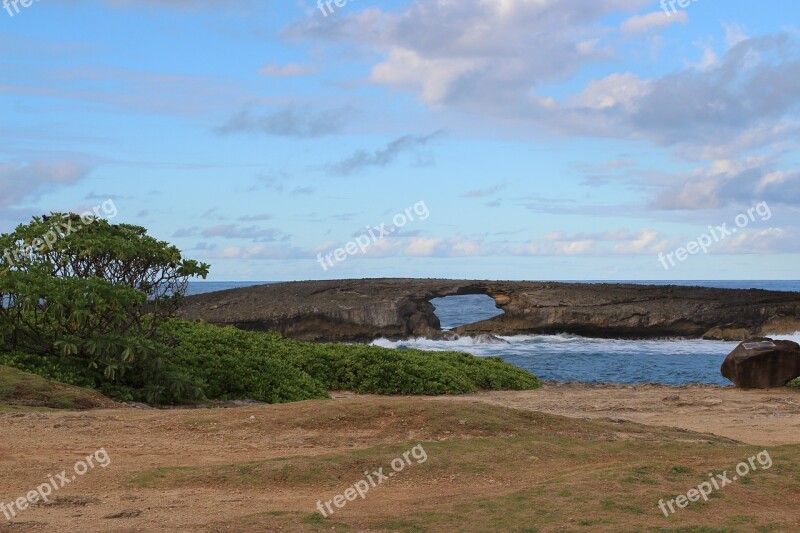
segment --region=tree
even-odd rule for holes
[[[142,382],[144,376],[157,382],[165,375],[160,353],[165,347],[155,338],[159,324],[177,312],[191,277],[207,277],[210,265],[184,258],[176,247],[147,235],[146,228],[126,224],[112,225],[108,221],[90,216],[82,218],[74,214],[54,213],[48,216],[34,217],[29,224],[19,226],[12,233],[0,235],[0,329],[0,348],[71,359],[76,363],[96,371],[97,385],[122,384],[133,381]]]

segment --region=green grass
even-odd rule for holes
[[[0,404],[7,406],[70,409],[85,409],[107,405],[112,403],[95,391],[89,390],[54,382],[34,374],[5,366],[0,366]]]

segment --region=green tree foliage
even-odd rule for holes
[[[163,346],[155,337],[160,323],[174,313],[180,305],[190,277],[207,275],[210,266],[183,258],[177,248],[147,235],[145,228],[126,224],[114,225],[103,219],[58,213],[35,218],[28,224],[18,226],[14,232],[0,236],[0,333],[0,349],[8,352],[21,351],[47,358],[67,359],[69,368],[85,368],[92,373],[97,388],[113,390],[147,385],[149,399],[185,394],[192,385],[181,381],[162,361]]]

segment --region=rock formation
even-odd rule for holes
[[[774,341],[768,338],[753,338],[741,343],[727,356],[721,368],[722,375],[733,382],[737,387],[746,388],[774,388],[783,386],[800,375],[800,345],[792,341],[784,340]]]
[[[753,290],[714,289],[697,287],[537,282],[471,281],[427,279],[365,279],[293,282],[236,289],[188,297],[180,313],[183,317],[252,330],[276,330],[289,337],[318,341],[367,342],[380,337],[396,340],[414,337],[442,338],[443,333],[430,300],[435,297],[470,294],[487,294],[505,314],[457,328],[449,335],[566,333],[605,338],[643,338],[676,337],[736,340],[772,333],[779,334],[800,331],[800,293]]]

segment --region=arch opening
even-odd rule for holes
[[[429,301],[434,305],[436,315],[440,321],[442,330],[446,331],[461,326],[471,324],[492,318],[505,313],[497,307],[494,299],[486,294],[465,294],[433,298]]]

